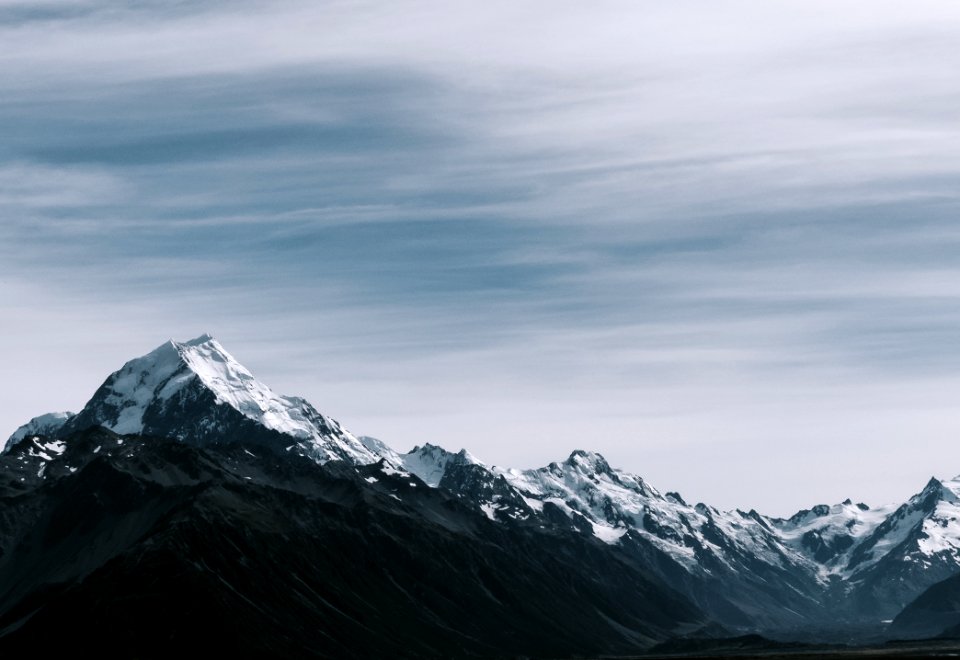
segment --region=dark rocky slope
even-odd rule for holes
[[[496,523],[444,492],[380,464],[357,467],[338,462],[321,465],[294,453],[270,452],[260,444],[198,447],[158,438],[121,437],[102,429],[90,429],[67,438],[45,457],[33,455],[44,442],[25,439],[0,459],[0,653],[11,657],[29,649],[96,649],[108,656],[157,657],[186,652],[287,657],[342,657],[559,656],[633,653],[666,638],[707,624],[697,608],[647,573],[622,552],[593,538],[530,525]]]

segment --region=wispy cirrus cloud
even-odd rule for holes
[[[6,359],[23,377],[23,395],[0,418],[10,428],[45,408],[82,405],[89,379],[165,338],[212,331],[278,389],[300,391],[362,432],[374,432],[401,446],[428,439],[461,446],[498,463],[542,464],[577,446],[591,446],[656,482],[726,506],[754,506],[759,488],[775,513],[846,495],[901,499],[936,465],[904,440],[920,432],[935,453],[960,429],[948,392],[956,390],[960,236],[956,228],[960,133],[955,117],[959,55],[953,45],[960,11],[943,3],[719,3],[437,3],[431,2],[121,3],[91,2],[0,3],[0,312],[8,322]],[[903,467],[901,476],[876,484],[892,457]],[[51,373],[60,374],[62,401],[49,401]],[[802,485],[784,466],[809,466]],[[823,468],[822,452],[831,452],[837,470]]]

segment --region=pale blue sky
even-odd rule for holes
[[[960,6],[949,2],[517,2],[0,2],[0,295],[6,387],[0,422],[7,429],[50,409],[79,408],[109,372],[171,337],[184,339],[209,331],[276,391],[303,395],[358,433],[376,435],[401,450],[427,440],[517,468],[542,465],[585,447],[685,498],[779,514],[848,497],[875,503],[905,498],[931,476],[960,474],[960,349],[960,116]]]

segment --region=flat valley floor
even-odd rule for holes
[[[670,658],[688,660],[702,660],[722,658],[726,660],[742,659],[763,660],[804,660],[813,658],[827,660],[859,660],[863,659],[960,657],[960,640],[945,640],[941,641],[893,642],[877,646],[854,648],[843,648],[815,646],[793,649],[767,649],[746,650],[724,645],[708,649],[692,650],[685,652],[657,653],[638,656],[630,656],[630,660],[665,660]],[[619,658],[616,660],[628,660],[627,658]]]

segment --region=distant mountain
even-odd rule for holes
[[[437,524],[448,533],[479,529],[498,538],[496,544],[479,546],[473,562],[489,551],[520,568],[526,565],[511,554],[511,543],[556,543],[554,568],[570,589],[579,580],[595,581],[603,603],[611,602],[618,587],[583,571],[600,571],[607,561],[654,600],[677,604],[676,614],[647,627],[632,618],[624,635],[639,647],[704,625],[736,634],[763,633],[788,639],[835,630],[840,640],[852,635],[880,634],[883,620],[891,619],[933,584],[960,572],[960,481],[932,481],[904,505],[875,508],[848,500],[840,504],[816,506],[781,520],[754,511],[721,511],[704,503],[688,504],[679,493],[659,491],[640,477],[614,468],[598,453],[578,449],[565,459],[537,469],[519,470],[487,465],[465,450],[454,452],[425,443],[404,454],[369,436],[356,436],[300,398],[277,395],[242,366],[213,338],[205,335],[189,342],[169,342],[111,374],[80,412],[42,416],[19,428],[9,440],[2,461],[6,497],[0,515],[0,562],[14,561],[0,577],[8,617],[37,598],[47,607],[42,584],[77,583],[85,572],[17,579],[37,568],[17,548],[30,535],[22,525],[46,525],[40,512],[54,509],[80,473],[141,455],[153,457],[149,470],[138,463],[130,517],[98,525],[91,517],[85,542],[124,554],[156,523],[153,493],[194,488],[196,476],[174,462],[175,447],[183,446],[195,471],[198,461],[217,474],[235,474],[234,464],[265,463],[235,483],[250,482],[251,491],[230,490],[254,516],[261,487],[310,496],[313,480],[335,479],[330,488],[361,488],[363,502],[390,500],[389,515],[407,517],[411,530]],[[497,601],[531,587],[522,575],[502,573],[505,592],[490,591]],[[397,570],[388,579],[407,590],[423,576]],[[83,570],[100,571],[113,556],[93,554]],[[606,646],[583,642],[589,653],[626,648],[616,637]],[[311,518],[302,537],[330,532]],[[251,521],[240,515],[229,519],[235,535]],[[411,498],[430,506],[390,508]],[[472,578],[487,584],[484,571],[474,566]],[[44,565],[57,566],[67,560],[49,556]],[[285,516],[268,507],[256,516]],[[384,495],[383,483],[406,485],[394,489]],[[169,499],[185,505],[174,492]],[[271,470],[269,480],[257,470]],[[594,631],[611,631],[598,623]]]
[[[407,469],[479,508],[491,519],[510,525],[535,523],[594,538],[625,551],[676,588],[725,625],[735,627],[790,628],[823,618],[818,597],[823,588],[805,559],[785,546],[767,520],[753,512],[724,513],[702,504],[690,506],[677,493],[662,494],[639,477],[612,468],[600,454],[577,450],[564,461],[538,469],[521,471],[487,466],[465,452],[455,454],[429,444],[394,459]]]
[[[803,510],[788,519],[776,519],[771,521],[782,539],[792,548],[818,566],[818,571],[823,575],[842,575],[847,573],[851,550],[882,523],[892,511],[892,507],[873,509],[862,503],[855,504],[849,498],[842,503],[831,506],[819,505],[807,510]]]
[[[678,493],[662,493],[638,476],[612,468],[600,454],[578,450],[565,460],[539,469],[524,471],[487,466],[466,452],[454,453],[433,445],[423,445],[404,455],[381,449],[397,465],[477,506],[492,519],[504,522],[538,520],[630,550],[660,576],[731,629],[792,632],[806,628],[844,628],[868,626],[875,632],[929,585],[960,570],[960,531],[955,491],[960,491],[960,481],[932,481],[905,505],[875,508],[848,500],[838,505],[819,505],[784,519],[766,517],[754,511],[723,512],[702,503],[690,506]]]
[[[925,488],[906,503],[896,508],[851,548],[845,568],[846,596],[856,607],[869,607],[884,619],[891,618],[928,587],[960,571],[960,480],[941,481],[932,478]]]

